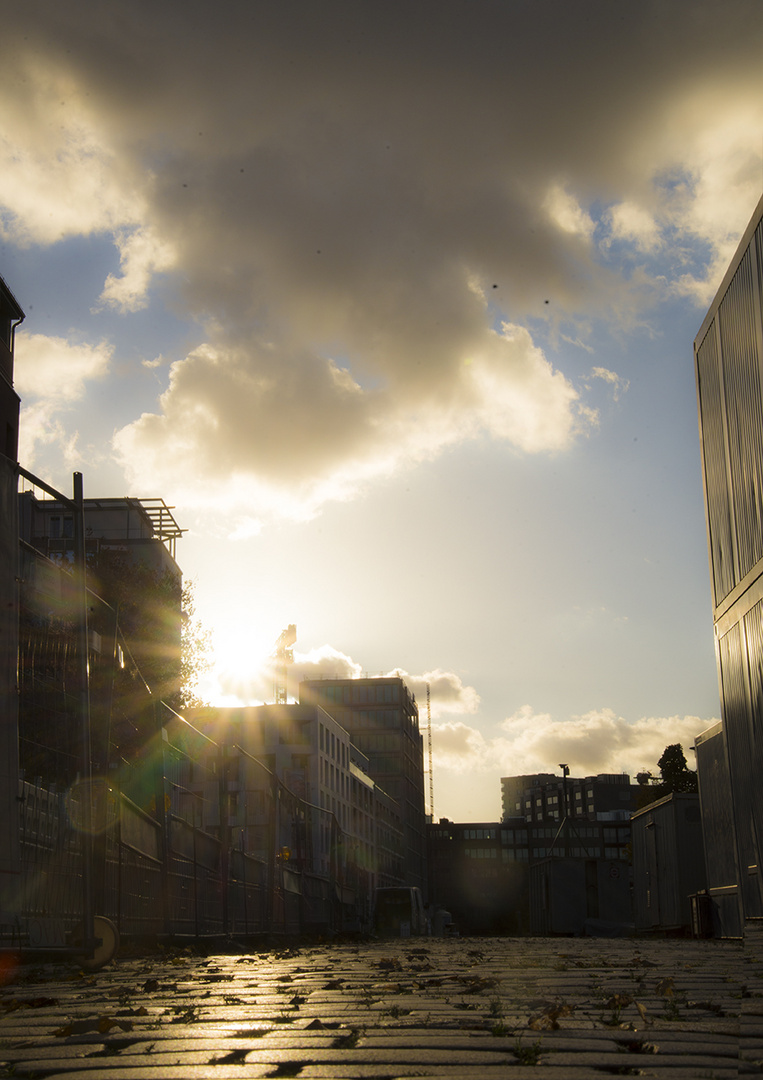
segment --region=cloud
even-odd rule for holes
[[[14,385],[22,399],[19,456],[27,466],[31,466],[40,447],[55,445],[68,466],[78,464],[77,433],[69,430],[64,419],[67,412],[84,397],[89,381],[104,379],[109,371],[113,349],[106,341],[95,344],[73,344],[62,338],[18,331],[16,339]]]
[[[294,663],[290,670],[289,677],[290,683],[296,687],[303,680],[321,678],[338,678],[342,679],[359,678],[363,675],[361,665],[346,654],[327,644],[304,653],[294,652]]]
[[[730,0],[721,12],[711,0],[617,7],[594,0],[584,20],[569,3],[547,0],[542,8],[487,2],[478,14],[466,0],[423,1],[403,17],[398,6],[291,0],[265,6],[230,0],[224,20],[214,19],[206,2],[188,0],[180,26],[173,5],[81,3],[65,10],[51,0],[30,0],[16,14],[0,42],[0,98],[6,120],[1,145],[0,231],[13,244],[53,244],[70,235],[111,236],[121,269],[107,274],[97,301],[127,316],[161,297],[176,313],[195,321],[203,344],[173,362],[168,386],[156,405],[118,431],[113,448],[134,486],[157,482],[173,498],[257,505],[259,516],[310,517],[326,500],[349,498],[377,478],[433,457],[459,441],[487,436],[522,454],[562,453],[596,427],[597,412],[541,349],[527,327],[547,323],[573,341],[582,319],[634,325],[664,296],[683,295],[702,303],[717,281],[759,195],[763,90],[756,8],[752,0]]]
[[[120,231],[114,239],[120,254],[121,277],[109,273],[100,297],[103,303],[125,313],[139,310],[147,305],[147,291],[153,275],[170,269],[174,264],[175,259],[172,246],[160,239],[147,228],[128,231]]]
[[[573,775],[626,772],[633,776],[643,769],[656,770],[656,763],[666,745],[677,742],[683,745],[690,765],[695,766],[690,751],[696,736],[716,721],[693,716],[645,717],[631,722],[606,707],[562,721],[544,713],[537,713],[526,704],[501,723],[501,734],[488,738],[462,722],[450,722],[433,728],[433,754],[436,767],[457,772],[473,770],[513,775],[529,773],[555,771],[560,761],[568,763]]]
[[[608,208],[605,218],[610,228],[603,246],[608,247],[616,240],[632,241],[638,251],[653,252],[662,244],[660,228],[656,219],[649,210],[632,202],[624,202]]]
[[[628,391],[630,385],[629,380],[606,368],[599,366],[595,366],[590,370],[588,380],[600,380],[609,386],[614,402],[619,401],[621,396]],[[590,382],[586,385],[590,386]]]
[[[253,339],[246,345],[221,339],[218,347],[202,346],[171,367],[169,387],[160,399],[161,412],[145,414],[116,433],[113,444],[133,485],[146,475],[189,505],[243,505],[254,502],[262,511],[300,519],[311,516],[325,499],[346,499],[374,478],[435,455],[447,447],[485,432],[525,453],[562,451],[595,423],[595,413],[583,407],[572,384],[549,363],[524,329],[504,324],[500,331],[488,330],[474,341],[460,364],[438,383],[435,371],[429,389],[418,387],[419,374],[400,372],[392,385],[364,387],[332,359]]]
[[[480,697],[475,688],[464,684],[459,675],[438,668],[420,675],[411,675],[400,668],[390,673],[402,677],[417,699],[421,720],[425,721],[427,686],[430,693],[430,709],[433,720],[450,713],[461,715],[478,713]]]
[[[239,656],[232,656],[230,665],[226,665],[225,657],[229,650],[225,647],[218,655],[214,673],[206,680],[205,693],[214,704],[253,704],[273,700],[275,680],[278,673],[277,661],[272,652],[258,663],[253,661],[247,666]],[[433,719],[450,714],[461,716],[478,713],[480,698],[475,688],[464,684],[459,675],[438,668],[420,675],[412,675],[399,667],[378,677],[401,677],[417,700],[422,727],[426,724],[426,689],[430,686],[430,706]],[[350,655],[327,643],[304,652],[293,649],[293,662],[288,665],[288,690],[290,699],[297,697],[302,680],[321,679],[356,679],[369,677],[367,670]]]

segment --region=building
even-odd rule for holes
[[[528,870],[532,838],[523,819],[501,823],[454,823],[443,817],[438,823],[427,825],[428,844],[429,896],[433,904],[450,912],[460,933],[522,933],[528,931]]]
[[[346,730],[318,705],[288,704],[230,708],[186,709],[185,718],[223,748],[227,798],[224,810],[229,846],[268,863],[273,854],[288,851],[288,866],[326,877],[338,877],[359,895],[367,918],[375,887],[400,883],[403,873],[403,835],[400,808],[370,777],[367,758],[353,744]],[[190,820],[185,800],[206,807],[203,828],[219,832],[219,810],[215,796],[217,776],[202,768],[197,778],[192,772],[178,784],[178,812]],[[274,813],[273,799],[288,803],[290,808]]]
[[[701,455],[716,654],[721,704],[721,728],[698,755],[700,798],[705,829],[715,836],[719,828],[713,817],[729,797],[734,830],[725,837],[734,860],[714,861],[719,846],[714,843],[707,868],[712,902],[718,907],[720,925],[742,927],[746,918],[763,916],[763,792],[760,783],[763,754],[763,203],[761,199],[695,340],[694,349]],[[725,770],[716,767],[719,755],[725,760]],[[718,784],[729,784],[724,794],[715,789]]]
[[[172,509],[160,498],[89,498],[84,501],[87,558],[92,567],[100,558],[119,559],[132,564],[143,563],[149,571],[159,574],[168,573],[181,580],[181,572],[175,559],[177,539],[183,535],[172,513]],[[74,522],[72,512],[54,499],[38,499],[32,490],[20,494],[20,537],[51,559],[71,562],[73,555]]]
[[[11,895],[19,869],[18,784],[18,704],[17,681],[18,618],[18,545],[17,478],[18,433],[20,400],[13,386],[15,330],[24,317],[24,313],[5,282],[0,277],[0,812],[4,825],[0,842],[0,910],[13,910]]]
[[[575,933],[583,932],[586,918],[625,923],[630,921],[629,908],[626,914],[623,898],[630,904],[630,824],[627,818],[615,817],[604,811],[598,819],[563,822],[556,818],[530,820],[523,816],[506,817],[499,823],[454,823],[445,818],[428,827],[430,890],[431,901],[451,912],[460,931],[467,933],[494,933],[561,932],[557,917],[542,915],[544,900],[534,900],[533,882],[562,890],[580,887],[584,893],[575,903],[570,893],[565,900],[574,917]],[[555,901],[560,913],[566,904],[563,894]],[[547,863],[564,863],[567,869],[547,868]]]
[[[168,505],[160,498],[123,498],[89,498],[84,500],[85,542],[88,587],[102,602],[93,607],[89,618],[90,642],[93,651],[113,650],[114,620],[118,618],[120,635],[143,679],[155,695],[177,705],[180,686],[180,658],[182,615],[182,574],[175,557],[177,540],[183,535]],[[74,560],[74,527],[72,511],[53,498],[41,499],[31,489],[19,493],[19,532],[22,548],[28,550],[26,582],[31,600],[41,578],[48,582],[51,576],[37,556],[67,570]]]
[[[713,929],[713,936],[737,938],[743,935],[742,913],[737,894],[737,851],[735,841],[735,810],[732,799],[722,720],[696,737],[695,744],[700,785],[700,802],[709,912],[708,919]]]
[[[632,820],[632,842],[634,877],[634,918],[636,931],[688,932],[692,925],[691,897],[706,889],[706,879],[699,795],[686,793],[671,793],[634,814]]]
[[[503,818],[522,817],[528,822],[561,821],[565,816],[571,821],[598,820],[603,816],[627,821],[632,810],[636,809],[640,787],[631,783],[628,774],[601,774],[583,778],[563,777],[545,773],[501,778]],[[565,791],[567,800],[566,816],[564,812]]]
[[[530,932],[538,935],[597,936],[631,935],[633,929],[630,868],[624,861],[596,858],[575,858],[562,856],[542,859],[532,864],[529,871],[529,884]]]
[[[401,677],[379,677],[375,678],[304,680],[300,685],[300,702],[318,704],[348,732],[352,742],[368,759],[370,776],[400,807],[404,837],[404,879],[406,884],[427,890],[426,850],[426,826],[424,784],[423,739],[419,729],[419,716],[415,699]]]
[[[103,771],[118,761],[133,760],[156,726],[151,701],[162,700],[178,707],[181,687],[182,574],[175,558],[177,538],[182,534],[168,506],[160,499],[109,498],[84,500],[85,546],[88,595],[88,665],[91,757],[96,771]],[[70,571],[74,563],[74,521],[71,507],[53,498],[39,498],[35,490],[24,490],[17,496],[18,512],[17,552],[20,579],[18,661],[19,729],[22,767],[27,776],[51,782],[70,782],[80,767],[75,735],[80,707],[77,636],[73,629],[79,622],[76,580]]]

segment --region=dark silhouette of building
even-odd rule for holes
[[[528,931],[528,873],[532,836],[523,819],[496,823],[454,823],[443,817],[438,823],[427,825],[428,844],[429,896],[432,904],[449,910],[460,933],[504,933],[519,934]]]
[[[88,651],[91,748],[93,767],[99,772],[120,759],[134,759],[154,727],[151,698],[178,705],[181,682],[181,628],[182,574],[174,557],[176,540],[182,533],[163,499],[113,498],[84,500],[86,574],[88,591]],[[27,776],[41,777],[48,782],[70,782],[80,766],[74,738],[79,699],[76,579],[72,571],[74,560],[74,525],[72,508],[53,498],[39,499],[33,490],[18,494],[19,606],[18,689],[21,766]]]
[[[722,717],[720,729],[704,734],[697,742],[700,794],[705,835],[713,840],[706,848],[709,890],[723,933],[739,933],[746,918],[763,917],[763,608],[763,222],[763,203],[761,199],[695,340],[694,347],[702,466],[716,652]],[[724,847],[718,844],[718,815],[724,805],[731,806],[731,819],[724,822],[728,857],[718,858]]]
[[[631,783],[628,774],[601,774],[579,778],[543,773],[521,775],[501,778],[503,818],[522,817],[528,822],[561,821],[565,816],[572,821],[597,820],[600,815],[615,816],[627,820],[632,810],[636,808],[639,785]],[[565,814],[565,792],[567,801]]]
[[[424,788],[423,740],[419,730],[418,708],[414,697],[401,677],[380,677],[376,678],[305,680],[300,685],[300,702],[320,705],[349,733],[351,741],[368,758],[370,775],[400,806],[404,837],[404,871],[406,884],[418,887],[425,891],[427,883],[426,856],[426,826]]]
[[[636,931],[688,932],[692,925],[692,897],[706,889],[706,879],[699,797],[696,793],[673,793],[662,797],[634,814],[632,820],[632,834],[634,897],[634,919]]]

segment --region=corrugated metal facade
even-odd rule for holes
[[[709,880],[716,884],[726,912],[724,933],[735,921],[732,911],[736,905],[742,918],[763,917],[763,789],[760,784],[763,761],[763,369],[763,203],[761,199],[694,344],[709,556],[722,717],[722,731],[714,733],[714,743],[698,753],[703,819],[707,836],[714,838],[706,847]],[[734,852],[734,882],[728,881],[730,866],[718,833],[723,828]],[[724,799],[730,799],[733,824],[733,837],[721,812]],[[726,775],[716,759],[721,746]]]
[[[690,896],[706,888],[706,879],[699,800],[696,794],[674,793],[655,802],[632,815],[632,838],[634,893],[634,918],[636,929],[641,931],[662,930],[688,930],[691,925],[691,911]]]
[[[695,738],[700,786],[700,796],[708,894],[710,898],[714,937],[739,937],[742,932],[742,911],[737,883],[738,877],[734,821],[725,742],[722,723],[718,723]]]

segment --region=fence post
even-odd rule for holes
[[[77,618],[77,640],[79,687],[79,767],[82,783],[82,867],[83,907],[82,911],[83,929],[83,948],[86,955],[91,955],[95,951],[93,882],[92,775],[90,717],[87,601],[83,477],[81,473],[75,472],[73,476],[74,578]]]
[[[153,704],[155,727],[154,737],[156,741],[155,760],[153,764],[154,774],[154,793],[156,820],[159,826],[160,856],[160,883],[163,927],[166,935],[171,934],[171,927],[169,901],[170,881],[169,869],[170,849],[165,801],[164,749],[163,728],[161,710],[162,704],[155,700]]]
[[[219,778],[218,787],[219,809],[220,861],[221,892],[223,933],[227,935],[229,928],[228,893],[229,879],[229,841],[228,808],[228,785],[226,765],[226,754],[225,745],[221,743],[219,747]]]

